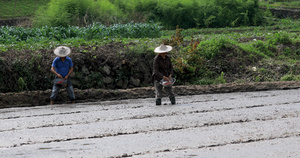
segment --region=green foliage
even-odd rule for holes
[[[26,84],[23,78],[21,76],[18,80],[18,91],[24,91],[26,87]]]
[[[213,84],[222,84],[226,83],[226,80],[224,78],[224,72],[221,72],[221,75],[214,80]]]
[[[280,81],[300,81],[300,75],[294,75],[288,74],[290,75],[286,75],[280,78]]]
[[[122,11],[129,15],[140,14],[144,15],[148,20],[152,20],[160,23],[168,29],[175,29],[176,24],[183,28],[206,27],[214,27],[235,26],[239,26],[258,25],[262,24],[263,13],[258,5],[258,0],[233,0],[229,1],[217,0],[212,1],[204,0],[175,0],[171,1],[167,0],[129,0],[125,2],[121,0],[112,0],[112,3],[119,7]]]
[[[26,17],[34,15],[36,10],[40,7],[47,5],[47,3],[51,0],[1,0],[0,5],[0,18],[7,18],[22,17]]]
[[[260,2],[261,6],[269,8],[276,8],[280,7],[287,8],[295,8],[300,7],[300,1],[296,0],[265,0]]]
[[[6,17],[32,15],[35,13],[33,20],[36,27],[49,26],[66,26],[70,25],[79,26],[86,26],[96,22],[98,22],[107,26],[120,23],[137,22],[141,22],[143,23],[151,21],[160,22],[167,29],[175,29],[177,24],[183,28],[194,28],[198,27],[203,28],[214,27],[212,28],[228,27],[251,26],[269,25],[274,24],[271,19],[263,19],[264,16],[272,16],[268,13],[264,13],[260,5],[268,3],[270,2],[255,0],[201,0],[139,0],[89,0],[43,0],[9,1],[3,1],[3,5],[0,5],[0,17]],[[282,5],[299,6],[300,2],[296,1],[291,2],[278,2],[277,7]]]
[[[170,45],[174,47],[175,46],[179,46],[183,41],[184,37],[181,32],[182,32],[183,29],[179,28],[179,26],[176,26],[176,30],[175,35],[172,35],[171,38],[164,39],[162,43],[166,45]]]
[[[214,83],[214,79],[206,78],[202,78],[198,80],[193,83],[193,84],[198,85],[210,85]]]
[[[134,27],[133,23],[125,24],[132,29],[124,27],[126,25],[112,25],[116,27],[109,27],[102,25],[96,24],[85,27],[53,27],[31,28],[1,27],[0,40],[0,52],[1,56],[0,61],[0,83],[0,92],[28,90],[43,90],[51,88],[52,84],[51,79],[53,76],[49,71],[49,64],[44,65],[41,63],[50,61],[49,54],[36,54],[39,52],[49,49],[53,49],[59,45],[67,45],[74,48],[78,56],[87,56],[85,57],[76,59],[77,65],[84,65],[84,63],[94,63],[101,60],[102,63],[109,58],[99,59],[101,55],[97,55],[90,54],[99,51],[99,45],[103,46],[107,43],[118,44],[123,43],[122,48],[126,48],[125,50],[121,49],[115,56],[118,61],[114,60],[115,64],[123,64],[114,70],[114,79],[112,86],[119,80],[128,81],[133,74],[135,78],[145,75],[134,72],[133,68],[143,66],[136,64],[142,62],[144,67],[151,67],[151,61],[139,61],[139,59],[150,56],[154,56],[152,48],[164,42],[175,47],[170,54],[173,64],[176,78],[178,84],[199,84],[203,85],[212,84],[217,84],[227,82],[244,82],[255,81],[259,82],[268,81],[277,81],[286,74],[299,75],[299,67],[300,51],[299,47],[300,39],[296,31],[299,31],[299,21],[285,20],[272,27],[255,27],[190,29],[186,30],[182,29],[178,29],[170,31],[163,31],[164,36],[160,38],[160,31],[152,34],[159,35],[153,38],[136,37],[136,35],[143,35],[136,30],[144,30],[144,32],[149,33],[156,28],[160,28],[160,25],[146,24]],[[82,89],[89,88],[102,88],[106,86],[103,82],[103,70],[98,69],[99,65],[95,64],[94,66],[88,67],[90,74],[83,74],[79,66],[74,79],[80,83],[77,87]],[[1,59],[9,53],[19,52],[23,52],[19,54],[9,62]],[[259,67],[257,71],[250,70],[254,66]],[[278,32],[278,30],[286,30],[283,32]],[[147,82],[143,85],[149,86]],[[267,62],[262,62],[262,60],[267,60]],[[132,36],[127,32],[131,32]]]
[[[34,20],[34,26],[39,27],[46,26],[44,25],[51,26],[62,26],[66,27],[70,25],[77,26],[85,26],[91,24],[95,22],[101,22],[107,24],[117,23],[120,22],[115,19],[122,19],[122,13],[112,4],[107,0],[96,1],[94,0],[51,0],[47,6],[41,8],[37,11],[36,16]]]
[[[280,44],[286,44],[284,45],[289,44],[293,43],[292,42],[292,41],[289,34],[287,32],[283,32],[279,31],[281,32],[275,33],[275,38],[274,38],[269,41],[270,43],[275,45]]]
[[[272,49],[270,51],[269,47],[271,46],[266,43],[260,40],[256,41],[258,42],[253,43],[254,48],[261,53],[270,57],[274,57],[274,55],[275,57],[274,52],[271,51]]]
[[[0,27],[0,44],[16,44],[20,42],[33,43],[44,41],[46,42],[55,41],[61,41],[64,39],[80,38],[88,40],[97,39],[101,39],[107,37],[133,38],[151,37],[150,38],[160,37],[161,35],[160,31],[162,27],[157,24],[153,23],[148,23],[144,24],[142,23],[116,24],[109,27],[99,24],[94,23],[85,27],[70,26],[66,27],[52,27],[44,26],[40,28],[32,28],[14,27],[4,26]]]
[[[217,36],[210,39],[200,42],[198,46],[197,47],[197,51],[200,56],[205,57],[205,59],[209,60],[213,58],[220,53],[220,50],[224,48],[228,47],[235,42],[231,40],[221,36]]]

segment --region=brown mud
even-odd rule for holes
[[[167,158],[182,157],[190,158],[194,157],[225,158],[247,158],[260,157],[267,158],[300,157],[300,149],[300,116],[299,88],[288,90],[276,90],[252,92],[246,92],[177,96],[177,105],[168,105],[168,98],[163,98],[163,106],[155,106],[152,102],[153,98],[91,102],[71,104],[58,104],[53,106],[12,108],[0,109],[0,152],[2,157],[27,157],[36,158],[43,157],[47,158],[58,157],[101,157],[106,158],[139,157],[152,158],[163,157]],[[268,86],[259,84],[253,88],[267,89],[276,85],[270,83]],[[229,87],[222,85],[223,91]],[[192,92],[191,88],[185,87]],[[285,88],[281,86],[276,88]]]
[[[278,82],[264,82],[242,83],[233,83],[214,85],[208,85],[204,86],[196,85],[174,86],[174,91],[177,96],[193,95],[210,94],[219,93],[242,92],[259,91],[274,90],[278,90],[295,89],[300,88],[300,81],[280,81]],[[141,88],[121,89],[112,90],[104,89],[89,89],[83,90],[75,89],[76,101],[77,103],[90,102],[102,101],[117,100],[127,99],[148,98],[153,98],[155,97],[154,88],[152,87],[139,87]],[[0,93],[0,108],[20,107],[31,106],[37,106],[48,105],[50,100],[49,99],[51,93],[51,89],[44,91],[27,91],[16,93]],[[66,93],[65,89],[62,89],[55,104],[70,103]],[[153,100],[154,105],[154,99]]]

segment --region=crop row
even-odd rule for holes
[[[65,27],[52,27],[44,26],[40,28],[30,28],[16,27],[2,26],[0,29],[0,44],[15,44],[23,41],[26,43],[33,43],[43,41],[59,41],[63,39],[67,39],[78,38],[89,40],[94,39],[99,39],[107,37],[126,38],[153,38],[161,36],[161,29],[162,27],[155,23],[137,23],[119,24],[115,24],[109,27],[97,23],[93,23],[93,24],[86,27],[71,26]]]

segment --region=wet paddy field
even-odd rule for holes
[[[271,158],[300,157],[300,88],[290,90],[282,90],[235,93],[210,94],[183,96],[177,96],[177,105],[170,105],[168,99],[164,97],[162,106],[154,106],[155,98],[95,102],[71,104],[58,104],[60,105],[0,109],[0,157],[6,158],[11,157],[15,158],[22,157],[38,158],[43,157],[141,157],[147,158],[152,157],[216,158],[223,157],[230,158],[251,157]]]

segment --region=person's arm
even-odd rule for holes
[[[62,79],[64,78],[54,70],[56,69],[52,66],[50,70],[50,71],[56,75],[58,77]]]
[[[169,64],[170,62],[169,67],[170,75],[168,77],[170,80],[173,74],[173,64],[172,66],[171,58],[169,58]]]
[[[170,58],[169,63],[170,61],[170,73],[169,78],[170,80],[173,74],[173,66]]]
[[[67,80],[69,76],[73,71],[73,67],[70,67],[69,72],[65,77],[65,80]]]

